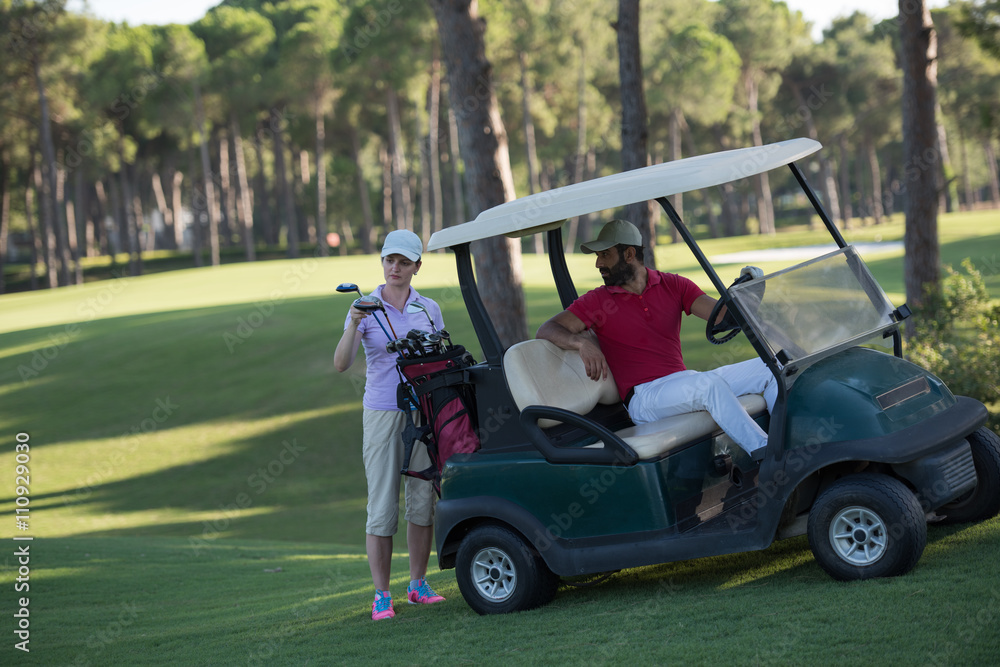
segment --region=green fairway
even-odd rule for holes
[[[340,282],[354,282],[367,292],[383,281],[378,258],[356,256],[223,265],[0,297],[0,466],[6,477],[0,493],[7,547],[3,570],[3,663],[62,664],[367,664],[377,657],[404,663],[528,664],[651,662],[769,664],[893,661],[906,664],[986,664],[1000,656],[1000,578],[994,566],[1000,547],[1000,518],[977,526],[930,527],[928,548],[912,575],[847,585],[834,582],[815,565],[804,537],[782,542],[763,552],[629,570],[593,588],[564,587],[546,608],[507,617],[479,618],[463,603],[452,571],[439,572],[433,555],[429,581],[449,602],[424,609],[405,605],[406,563],[403,531],[396,538],[392,583],[398,618],[375,625],[368,618],[372,584],[364,554],[365,486],[360,451],[363,359],[342,376],[333,369],[333,354],[351,298],[333,291]],[[1000,298],[1000,213],[983,212],[941,216],[942,261],[954,266],[971,256],[994,298]],[[414,286],[441,304],[451,337],[481,359],[449,254],[428,254]],[[560,308],[545,257],[523,256],[530,333]],[[709,345],[697,320],[684,324],[685,358],[693,368],[708,368],[752,355],[743,337],[721,348]],[[826,232],[799,232],[770,237],[742,237],[705,242],[706,255],[825,243]],[[15,528],[15,435],[28,434],[31,497],[26,531]],[[863,255],[895,303],[904,302],[901,249]],[[711,285],[685,246],[659,246],[658,268],[688,275],[709,291]],[[16,600],[30,597],[30,655],[14,649]],[[853,242],[901,241],[904,229],[899,222],[846,233]],[[579,292],[599,284],[592,256],[575,254],[568,258]],[[30,592],[14,592],[19,566],[14,549],[30,544]],[[742,263],[719,268],[725,282],[734,279]],[[760,262],[766,272],[788,263]]]

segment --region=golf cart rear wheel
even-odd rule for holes
[[[910,489],[897,479],[879,474],[860,474],[846,477],[836,482],[820,495],[810,513],[808,523],[808,539],[817,562],[833,578],[843,581],[895,576],[907,573],[915,566],[926,544],[926,520],[919,502]]]
[[[494,525],[484,525],[474,529],[461,541],[456,560],[456,579],[463,597],[472,609],[482,615],[507,613],[531,609],[548,603],[554,596],[559,580],[548,568],[538,553],[518,535],[505,527]]]
[[[967,439],[970,445],[977,478],[977,483],[975,488],[957,499],[939,508],[936,512],[941,524],[953,524],[982,521],[996,516],[1000,510],[1000,437],[984,426],[971,434]]]

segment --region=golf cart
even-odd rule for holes
[[[473,221],[434,233],[427,248],[453,250],[464,299],[485,358],[453,379],[467,385],[481,447],[475,452],[452,455],[443,467],[435,533],[440,568],[457,568],[457,582],[467,603],[480,614],[513,612],[543,605],[553,598],[560,578],[765,548],[778,539],[806,534],[818,564],[837,580],[851,580],[902,575],[913,568],[925,547],[928,517],[945,522],[981,521],[1000,511],[1000,438],[984,427],[988,410],[977,400],[953,395],[938,378],[902,358],[901,323],[910,312],[892,304],[854,247],[847,244],[794,163],[821,148],[815,140],[795,139],[775,144],[694,157],[600,178],[525,197],[485,211]],[[554,282],[564,309],[578,296],[564,256],[561,226],[567,219],[651,199],[660,204],[733,315],[736,324],[729,333],[707,328],[708,339],[723,343],[741,331],[778,381],[779,396],[770,416],[760,395],[741,396],[741,404],[769,435],[765,457],[758,464],[722,432],[706,412],[684,414],[639,426],[632,424],[612,380],[589,380],[577,353],[534,339],[504,349],[479,294],[469,247],[473,241],[501,235],[516,237],[545,232]],[[717,186],[787,165],[833,237],[829,252],[789,268],[727,287],[669,201],[669,195]]]

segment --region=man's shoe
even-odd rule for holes
[[[431,604],[444,601],[444,597],[436,594],[428,584],[425,579],[421,579],[416,589],[412,585],[408,586],[408,602],[411,604]]]
[[[376,596],[372,606],[372,620],[380,620],[388,618],[393,618],[395,614],[392,603],[392,598],[388,591],[376,591]]]
[[[750,453],[750,457],[754,462],[759,463],[765,458],[767,448],[766,445],[754,450]]]

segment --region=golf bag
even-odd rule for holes
[[[455,453],[470,453],[478,450],[480,443],[475,428],[475,402],[467,368],[475,362],[472,357],[460,344],[446,348],[441,354],[398,359],[397,364],[401,377],[397,399],[399,407],[407,413],[416,406],[419,412],[418,424],[409,423],[403,431],[404,452],[402,474],[431,481],[440,497],[440,475],[446,461]],[[425,442],[432,465],[423,470],[410,470],[410,462],[417,441]]]

